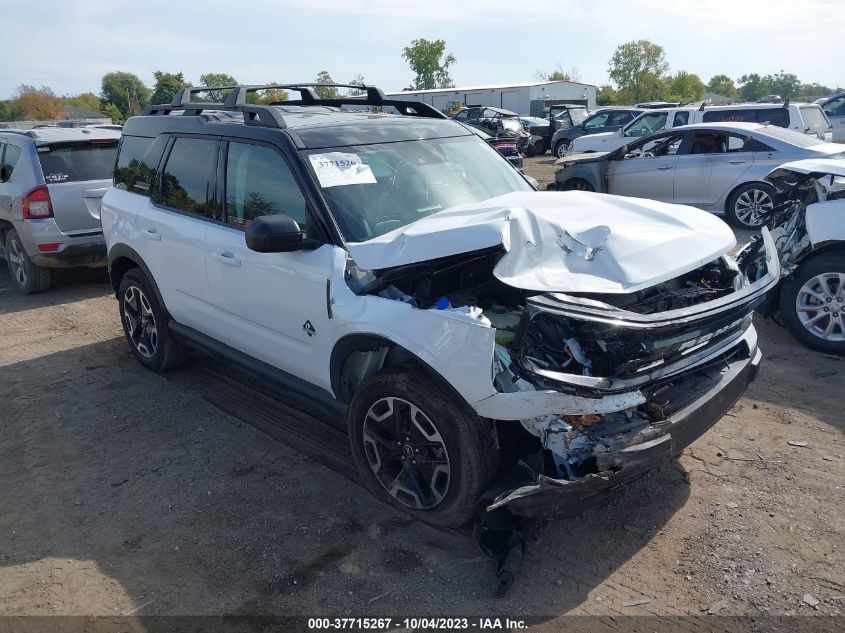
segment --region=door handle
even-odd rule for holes
[[[744,164],[748,162],[747,160],[732,160],[730,161],[726,161],[730,164],[735,165]]]
[[[212,252],[211,257],[217,261],[229,266],[239,267],[241,264],[241,259],[228,252]]]
[[[154,228],[149,228],[147,229],[143,229],[142,232],[146,238],[155,241],[161,241],[162,237],[160,233]]]
[[[660,170],[667,170],[672,169],[672,166],[670,165],[661,165],[663,166],[659,166],[655,169]]]

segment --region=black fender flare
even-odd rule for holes
[[[340,401],[348,403],[351,399],[351,394],[344,394],[341,385],[341,377],[343,366],[349,355],[355,352],[387,347],[389,351],[383,366],[395,366],[405,364],[413,364],[429,377],[442,389],[453,397],[456,404],[465,408],[471,415],[477,415],[472,407],[460,393],[438,372],[417,355],[391,340],[381,335],[364,333],[356,333],[343,336],[335,344],[332,350],[330,360],[330,381],[333,394]]]
[[[128,268],[123,268],[119,276],[116,274],[118,271],[117,263],[123,260],[128,260],[136,266],[130,266],[140,268],[147,278],[151,285],[158,301],[159,305],[166,310],[166,306],[158,286],[148,266],[141,256],[136,251],[126,244],[122,243],[117,243],[110,248],[108,252],[108,267],[110,279],[115,292],[116,297],[119,290],[120,280]]]

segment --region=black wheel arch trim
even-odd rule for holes
[[[167,312],[166,306],[160,291],[154,278],[148,266],[140,255],[128,245],[119,243],[112,246],[108,252],[108,267],[110,279],[115,292],[116,297],[118,296],[120,280],[115,278],[114,266],[117,261],[123,259],[128,259],[141,269],[147,278],[155,294],[157,300],[162,309]]]
[[[351,401],[351,397],[345,397],[341,383],[342,371],[344,364],[351,354],[355,352],[387,347],[389,352],[382,367],[399,366],[403,364],[412,363],[436,384],[453,398],[455,403],[462,407],[472,415],[477,415],[472,407],[466,400],[443,376],[417,355],[386,337],[380,335],[364,333],[347,334],[337,341],[332,350],[330,361],[330,374],[332,391],[337,399],[342,402]]]

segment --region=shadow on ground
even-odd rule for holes
[[[679,465],[663,467],[579,518],[549,523],[529,546],[523,572],[506,599],[495,601],[494,565],[482,559],[468,531],[439,530],[413,520],[371,498],[354,480],[342,432],[255,391],[234,374],[201,358],[163,377],[139,368],[122,340],[118,338],[0,368],[0,399],[5,402],[3,432],[0,436],[0,531],[12,537],[0,539],[0,567],[36,588],[19,588],[4,608],[7,613],[48,611],[34,574],[25,572],[27,563],[48,559],[91,565],[120,584],[111,595],[96,594],[86,605],[83,591],[65,611],[94,614],[143,606],[143,614],[473,614],[516,613],[552,616],[572,610],[612,573],[645,546],[687,500],[688,486]],[[276,441],[255,428],[276,421]],[[59,587],[69,582],[56,571]],[[643,588],[618,589],[636,595]]]

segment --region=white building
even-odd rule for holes
[[[446,110],[460,105],[471,106],[491,106],[503,108],[524,115],[543,116],[543,108],[560,103],[585,105],[592,110],[596,105],[596,85],[562,80],[560,81],[538,81],[512,84],[425,90],[390,93],[389,97],[396,99],[422,101],[440,110]]]

